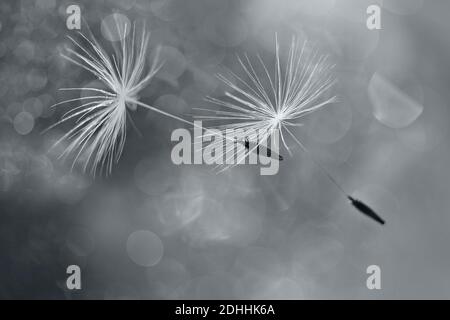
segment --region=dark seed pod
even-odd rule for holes
[[[365,215],[371,218],[379,223],[383,225],[385,224],[385,221],[379,216],[368,206],[359,200],[355,199],[350,196],[347,196],[353,206],[359,211]]]

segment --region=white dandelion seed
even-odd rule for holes
[[[146,104],[139,101],[139,92],[148,85],[163,64],[159,62],[158,53],[156,55],[150,67],[146,67],[149,38],[144,26],[140,32],[136,32],[136,24],[133,25],[132,32],[128,23],[121,27],[116,20],[117,32],[123,32],[118,45],[114,46],[114,54],[109,55],[92,34],[88,38],[80,32],[81,42],[69,37],[79,52],[68,48],[69,55],[62,54],[64,58],[94,75],[105,87],[105,90],[91,87],[75,88],[64,88],[60,90],[88,90],[89,95],[63,101],[53,105],[55,106],[72,103],[79,103],[62,116],[61,120],[54,124],[49,129],[70,120],[75,120],[75,126],[61,137],[55,144],[55,146],[66,140],[67,145],[60,156],[62,158],[73,157],[72,170],[77,162],[82,162],[84,172],[89,169],[94,176],[99,169],[100,173],[105,168],[107,174],[111,173],[114,164],[118,162],[123,150],[126,138],[127,121],[129,117],[129,110],[135,110],[138,105],[172,118],[191,124],[191,122]]]
[[[285,66],[281,62],[278,40],[275,41],[275,60],[274,71],[271,75],[268,67],[258,54],[256,62],[252,62],[246,53],[243,58],[238,56],[238,61],[247,78],[241,77],[228,69],[229,77],[219,73],[217,77],[233,91],[225,91],[225,98],[220,99],[207,96],[206,100],[223,108],[223,110],[216,110],[196,108],[203,113],[195,117],[207,121],[219,121],[227,123],[214,126],[224,134],[227,129],[257,132],[264,132],[264,135],[255,141],[253,149],[257,149],[260,142],[271,136],[275,130],[279,130],[283,146],[292,154],[286,140],[287,135],[291,136],[296,143],[303,149],[304,147],[292,131],[292,127],[301,126],[301,119],[315,111],[336,101],[336,96],[325,98],[326,94],[335,82],[330,70],[334,67],[328,61],[327,56],[321,55],[316,51],[311,51],[306,42],[302,45],[293,36]],[[256,71],[259,66],[260,73]]]
[[[301,120],[306,116],[320,109],[337,101],[336,96],[327,97],[327,93],[336,82],[330,71],[333,67],[326,56],[308,48],[305,41],[302,46],[293,36],[285,66],[280,61],[280,51],[277,37],[275,43],[275,62],[273,75],[269,72],[269,68],[258,54],[256,63],[251,61],[246,53],[243,58],[238,56],[238,61],[248,79],[244,79],[230,70],[230,78],[219,73],[218,78],[226,84],[232,91],[225,92],[225,98],[221,99],[206,97],[208,101],[223,108],[224,110],[198,109],[206,114],[195,116],[206,121],[219,121],[227,123],[215,126],[224,136],[227,130],[241,130],[246,150],[246,156],[255,149],[258,153],[260,141],[264,141],[278,130],[284,147],[291,153],[285,137],[290,136],[310,157],[319,168],[344,195],[357,210],[381,224],[386,223],[372,209],[361,201],[350,196],[324,167],[309,152],[292,131],[292,127],[302,126]],[[264,132],[263,136],[254,135],[247,135],[247,132]],[[255,140],[252,148],[250,145],[251,139]],[[261,71],[257,73],[257,64]],[[242,162],[245,157],[240,157]]]

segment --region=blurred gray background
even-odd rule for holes
[[[184,0],[0,1],[0,298],[102,299],[261,298],[279,299],[350,298],[450,298],[450,220],[449,131],[450,35],[450,1],[398,0]],[[184,124],[141,109],[131,115],[143,137],[130,129],[122,158],[110,177],[92,178],[62,162],[48,148],[69,126],[62,126],[45,134],[40,133],[71,107],[49,109],[53,103],[76,96],[57,90],[62,87],[85,87],[97,79],[59,57],[77,32],[66,29],[67,5],[79,4],[83,19],[100,42],[109,48],[105,29],[114,17],[126,21],[145,21],[151,32],[151,48],[162,44],[166,65],[141,95],[141,100],[187,118],[194,107],[205,106],[204,95],[222,95],[224,88],[214,76],[224,65],[239,73],[235,53],[259,54],[272,61],[276,32],[285,51],[292,36],[308,40],[335,63],[336,88],[340,102],[309,116],[297,135],[350,193],[366,201],[388,221],[383,227],[356,212],[300,149],[281,163],[280,172],[274,176],[260,176],[256,166],[241,166],[219,174],[208,166],[174,166],[170,160],[170,133]],[[68,291],[65,286],[67,265],[78,264],[82,271],[82,291]],[[382,6],[382,30],[366,29],[366,9],[371,3]],[[382,290],[366,289],[366,267],[373,264],[380,265]]]

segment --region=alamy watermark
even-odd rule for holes
[[[215,129],[204,129],[201,121],[194,121],[194,129],[191,131],[183,128],[179,128],[173,131],[171,137],[171,141],[178,142],[172,147],[171,158],[173,163],[177,165],[208,164],[206,165],[228,166],[249,164],[254,165],[258,164],[261,166],[260,171],[261,175],[275,175],[279,169],[279,161],[283,159],[279,154],[279,130],[274,130],[269,133],[265,130],[243,129],[228,129],[224,131],[220,131]]]
[[[366,273],[369,275],[366,281],[366,285],[369,290],[375,290],[373,289],[380,290],[381,288],[381,268],[377,265],[369,265],[366,270]]]
[[[77,265],[69,265],[66,270],[66,273],[69,275],[66,280],[66,285],[67,289],[72,290],[81,290],[81,270],[79,266]]]

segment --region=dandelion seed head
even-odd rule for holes
[[[111,173],[113,165],[118,162],[121,156],[126,138],[127,121],[133,121],[128,115],[128,111],[136,110],[139,98],[138,94],[149,83],[161,66],[159,62],[158,54],[156,54],[151,66],[146,68],[146,64],[149,36],[144,26],[140,31],[136,31],[136,25],[120,24],[117,20],[115,26],[117,33],[123,33],[123,37],[119,37],[119,43],[113,43],[114,54],[108,54],[91,33],[89,37],[80,32],[80,41],[68,37],[78,50],[67,49],[68,53],[61,55],[67,60],[91,73],[101,82],[104,88],[85,87],[81,88],[64,88],[60,90],[74,91],[84,90],[90,93],[79,98],[65,100],[54,105],[56,106],[75,103],[53,127],[70,120],[75,122],[74,127],[61,137],[55,145],[65,142],[66,146],[61,156],[63,158],[72,157],[72,169],[76,163],[81,163],[84,171],[88,170],[94,175],[99,171],[105,170],[107,174]]]

